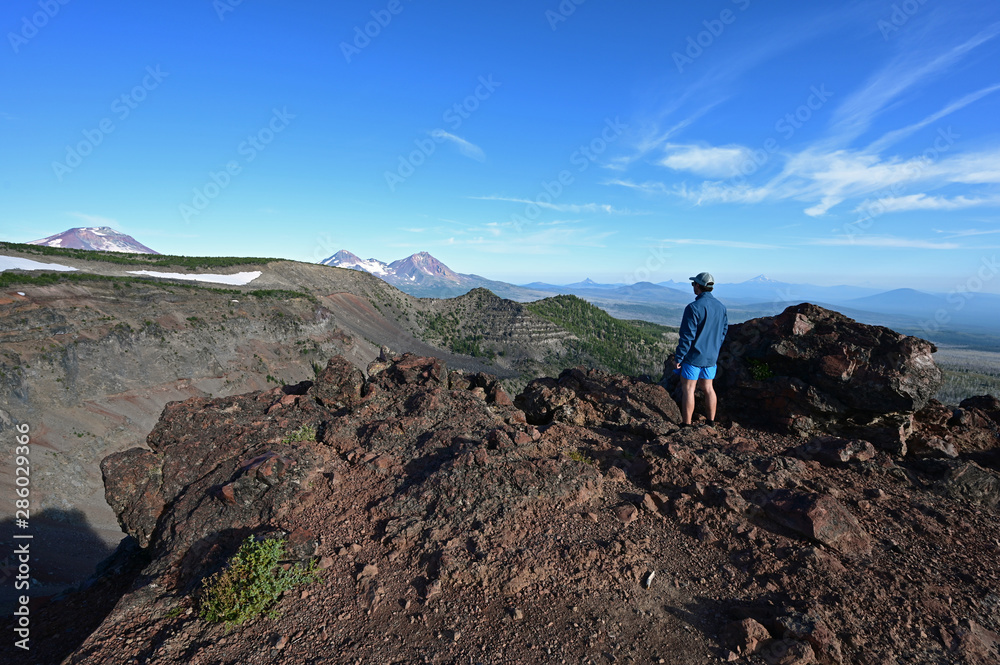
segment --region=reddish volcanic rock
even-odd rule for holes
[[[108,457],[103,465],[108,500],[131,537],[89,585],[32,612],[33,662],[78,665],[103,663],[366,662],[702,662],[729,661],[880,665],[906,656],[914,662],[990,662],[1000,570],[985,564],[1000,555],[996,510],[1000,484],[994,471],[967,459],[893,458],[856,438],[802,439],[734,424],[680,429],[675,406],[662,388],[627,377],[577,369],[531,383],[512,404],[494,376],[450,372],[434,358],[385,353],[366,380],[336,357],[314,382],[233,397],[169,403],[147,440],[150,450],[136,449]],[[199,619],[202,582],[222,567],[246,536],[287,536],[285,564],[317,560],[319,581],[284,594],[270,615],[230,628]],[[932,408],[913,422],[946,437],[992,436],[993,430],[945,417],[945,410]]]
[[[632,378],[615,377],[609,382],[606,374],[577,368],[563,371],[558,379],[545,378],[532,381],[518,397],[515,403],[525,411],[528,421],[539,426],[553,421],[564,422],[580,426],[600,426],[639,430],[655,435],[675,430],[681,419],[679,408],[663,387]]]
[[[719,357],[720,374],[716,382],[721,411],[741,421],[769,423],[798,433],[844,433],[868,431],[869,436],[862,436],[897,452],[905,452],[905,440],[912,425],[905,415],[921,409],[936,391],[942,374],[933,361],[934,345],[922,339],[901,335],[887,328],[860,324],[841,314],[810,304],[791,306],[778,316],[760,318],[731,326]]]
[[[832,496],[782,489],[772,493],[764,507],[768,516],[778,523],[841,552],[847,554],[866,554],[871,552],[871,540],[851,513]]]

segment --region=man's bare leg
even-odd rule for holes
[[[713,380],[709,379],[699,379],[697,383],[704,393],[708,422],[714,422],[716,413],[717,403],[717,397],[713,385]],[[692,406],[694,391],[692,388]]]
[[[694,411],[695,401],[695,389],[697,381],[689,379],[680,378],[682,422],[687,425],[691,424]]]

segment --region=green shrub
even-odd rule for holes
[[[288,570],[284,570],[278,565],[284,553],[285,541],[281,539],[269,539],[258,542],[250,535],[230,560],[224,570],[204,580],[199,616],[207,621],[239,624],[269,610],[283,592],[317,580],[314,561],[307,566],[296,564]]]
[[[315,428],[310,425],[303,425],[298,429],[282,439],[282,443],[289,443],[305,441],[315,441],[317,433]]]
[[[752,377],[756,380],[761,381],[772,377],[775,375],[766,362],[758,359],[751,359],[747,361],[747,366]]]

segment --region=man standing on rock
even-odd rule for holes
[[[717,402],[712,380],[716,377],[718,355],[728,329],[727,308],[713,296],[714,277],[707,271],[690,278],[696,299],[685,307],[679,332],[679,342],[675,353],[676,369],[680,372],[681,408],[684,426],[690,426],[694,411],[696,386],[702,389],[705,395],[707,424],[714,427]]]

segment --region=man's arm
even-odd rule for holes
[[[679,339],[675,354],[675,359],[678,368],[686,356],[695,340],[697,332],[697,323],[694,315],[692,306],[689,305],[685,307],[679,332]]]

